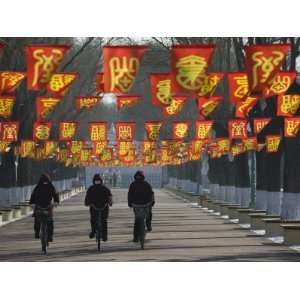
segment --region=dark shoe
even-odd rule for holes
[[[138,243],[140,241],[136,238],[134,238],[133,241],[134,243]]]
[[[93,239],[95,236],[95,232],[90,232],[89,237],[91,239]]]
[[[35,233],[35,239],[39,239],[40,238],[39,233]]]
[[[152,226],[150,225],[148,226],[147,227],[147,231],[150,232],[152,231]]]
[[[53,242],[53,237],[48,237],[48,242]]]
[[[107,238],[102,238],[102,241],[105,242],[107,241]]]

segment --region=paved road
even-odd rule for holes
[[[84,194],[80,194],[62,203],[55,213],[55,241],[51,245],[48,256],[41,255],[39,241],[33,239],[32,224],[34,218],[28,217],[0,228],[0,261],[300,261],[300,254],[284,246],[275,244],[262,237],[255,236],[248,230],[242,229],[237,225],[210,214],[183,201],[181,197],[165,190],[156,190],[157,204],[154,209],[153,231],[147,235],[146,250],[140,250],[138,245],[131,242],[132,238],[132,227],[133,215],[131,210],[127,208],[126,201],[127,190],[119,189],[113,189],[114,205],[110,212],[109,227],[109,241],[103,244],[103,252],[99,254],[96,250],[95,241],[88,238],[89,228],[89,216],[87,208],[83,204]]]

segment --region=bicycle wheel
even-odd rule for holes
[[[96,234],[97,248],[100,253],[101,247],[101,232],[102,228],[101,227],[101,213],[99,213],[97,225]]]
[[[47,254],[48,235],[47,225],[47,221],[43,220],[42,219],[41,226],[41,233],[40,235],[42,248],[42,252],[45,254]]]
[[[145,228],[144,219],[140,218],[139,223],[139,239],[142,251],[144,249],[145,235]]]

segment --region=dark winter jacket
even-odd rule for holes
[[[42,176],[39,182],[32,192],[30,200],[30,204],[34,204],[40,207],[44,208],[49,207],[53,199],[55,203],[59,203],[59,197],[53,185],[50,181],[46,176]]]
[[[85,205],[88,206],[92,204],[98,208],[102,208],[107,205],[107,204],[111,206],[112,204],[111,199],[112,195],[110,190],[105,186],[102,184],[94,184],[88,188],[85,199]]]
[[[131,183],[131,184],[129,188],[128,195],[128,206],[131,207],[133,203],[134,204],[142,205],[145,204],[152,203],[153,206],[154,204],[154,193],[150,184],[146,181],[142,179],[138,179]]]

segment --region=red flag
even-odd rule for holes
[[[187,100],[187,97],[185,96],[173,96],[171,103],[169,106],[165,106],[163,109],[163,112],[165,117],[169,117],[177,114],[182,110],[186,100]]]
[[[76,97],[76,107],[77,111],[79,111],[84,108],[90,109],[94,107],[96,104],[100,102],[102,98],[98,96],[86,96],[82,97]]]
[[[300,117],[295,117],[291,118],[285,118],[284,121],[284,136],[287,137],[296,137],[296,135],[299,129],[300,125]]]
[[[51,113],[61,100],[60,98],[48,97],[44,97],[40,96],[42,97],[37,97],[36,102],[36,117],[38,121],[44,119]]]
[[[230,120],[231,121],[228,121],[229,139],[242,139],[247,138],[247,121],[245,120]]]
[[[273,80],[269,83],[268,87],[267,87],[263,90],[263,94],[265,98],[270,97],[276,95],[281,95],[285,94],[296,78],[296,72],[278,72],[275,76]]]
[[[51,76],[51,78],[46,87],[49,93],[53,93],[57,96],[64,96],[67,92],[71,85],[76,79],[79,75],[76,73],[56,73]]]
[[[248,114],[250,111],[258,101],[260,99],[257,97],[252,97],[248,96],[245,101],[240,102],[236,103],[236,106],[235,117],[240,118],[245,118],[249,115]]]
[[[27,45],[26,48],[27,72],[27,86],[29,90],[40,90],[45,88],[51,77],[56,71],[59,65],[63,59],[66,52],[71,46],[65,45]]]
[[[135,131],[135,122],[117,122],[119,123],[115,123],[116,131],[116,137],[117,141],[132,141],[134,137]]]
[[[177,140],[181,140],[187,137],[188,133],[189,126],[189,122],[187,121],[181,121],[177,122],[173,122],[172,125],[173,135],[173,139]]]
[[[135,105],[140,101],[141,97],[142,96],[133,96],[135,95],[127,96],[124,95],[120,96],[121,95],[117,96],[117,109],[119,110],[123,108],[130,107]]]
[[[99,93],[104,93],[104,74],[102,73],[96,73],[96,92]]]
[[[211,132],[213,124],[213,121],[196,121],[196,140],[203,140],[210,139]]]
[[[16,99],[14,96],[0,96],[0,117],[1,117],[6,119],[11,117],[13,110],[13,109]]]
[[[212,113],[219,104],[223,98],[218,96],[212,96],[208,98],[202,97],[198,97],[198,109],[200,114],[203,118],[207,117],[210,113]]]
[[[134,81],[139,70],[142,58],[147,48],[148,47],[142,46],[103,46],[104,72],[104,84],[105,92],[109,93],[110,92],[119,94],[123,94],[128,93],[133,85]]]
[[[246,65],[249,82],[249,89],[253,92],[262,92],[264,88],[268,87],[268,85],[280,69],[284,59],[290,49],[290,45],[286,44],[266,44],[264,45],[251,45],[245,47],[246,57]]]
[[[64,141],[69,141],[73,139],[75,135],[77,127],[78,127],[78,123],[76,122],[60,122],[59,125],[59,140]]]
[[[145,128],[148,140],[153,141],[157,141],[159,138],[160,129],[162,125],[162,122],[157,121],[153,121],[151,122],[146,122],[144,126],[145,126]]]
[[[254,131],[255,135],[259,134],[262,129],[273,119],[269,118],[255,118],[254,121]]]
[[[215,45],[177,45],[172,47],[171,52],[172,83],[172,90],[174,93],[187,92],[185,91],[194,92],[199,92],[200,90],[203,79],[207,75],[207,71],[212,55]]]
[[[0,94],[10,94],[14,92],[16,92],[15,91],[22,81],[26,76],[26,73],[20,72],[1,71],[0,74]]]
[[[297,111],[299,107],[300,103],[300,95],[295,94],[293,95],[279,95],[277,99],[277,115],[279,116],[283,116],[292,117]]]
[[[83,143],[82,141],[74,140],[72,141],[71,141],[69,146],[69,150],[72,155],[76,154],[80,154],[82,149],[83,149]]]
[[[200,89],[198,93],[199,96],[207,97],[211,97],[214,93],[220,81],[223,79],[224,75],[223,73],[210,73],[203,77],[201,85],[200,84]]]
[[[230,72],[232,73],[228,73],[228,77],[229,95],[229,100],[233,103],[238,103],[241,101],[245,100],[249,94],[249,89],[248,78],[247,73],[235,72]]]
[[[19,153],[22,158],[29,157],[34,157],[35,153],[35,149],[36,143],[34,141],[30,140],[22,140],[21,143],[19,151]]]
[[[267,136],[266,137],[266,152],[271,153],[277,152],[278,151],[281,139],[281,136],[279,135],[269,135]]]
[[[98,155],[102,153],[107,146],[108,142],[106,141],[95,141],[97,142],[93,142],[93,155]]]
[[[89,124],[89,128],[90,140],[94,142],[99,141],[106,141],[107,139],[107,123],[105,122],[90,122]]]
[[[171,75],[168,73],[160,73],[158,74],[150,74],[151,92],[153,105],[164,106],[168,106],[170,105],[172,100],[171,85]]]
[[[33,129],[33,140],[48,140],[50,137],[50,135],[52,124],[51,122],[34,122]]]
[[[4,141],[9,142],[17,141],[18,140],[19,122],[2,122],[1,134],[1,138],[0,140]]]
[[[256,151],[258,146],[257,143],[257,138],[255,137],[249,137],[245,139],[244,138],[243,143],[245,147],[246,151],[250,151],[252,150]]]
[[[228,153],[230,150],[230,140],[227,138],[217,138],[216,141],[217,149],[221,156]]]

